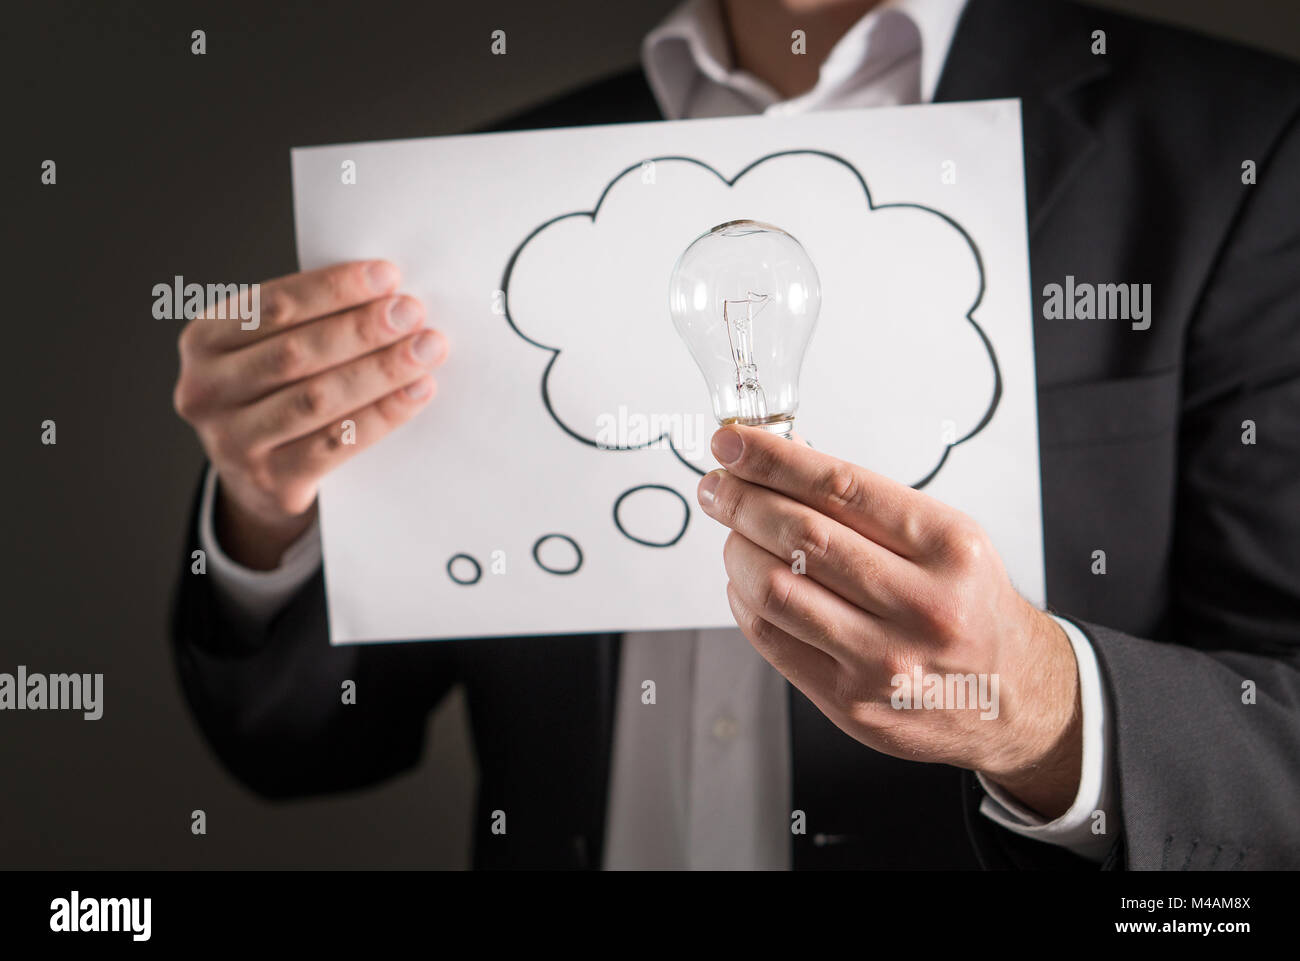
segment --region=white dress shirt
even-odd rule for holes
[[[785,680],[759,655],[737,629],[627,633],[620,661],[604,863],[608,869],[785,869],[790,865],[790,746]],[[672,120],[748,114],[784,115],[814,110],[910,104],[931,100],[965,0],[892,0],[869,12],[838,41],[823,63],[814,88],[784,102],[765,82],[732,66],[725,28],[716,0],[689,0],[643,40],[643,62],[649,83],[665,116]],[[1078,627],[1058,616],[1076,654],[1082,699],[1083,755],[1080,785],[1074,802],[1063,816],[1047,823],[984,778],[983,814],[1010,830],[1099,860],[1111,841],[1091,832],[1093,811],[1108,810],[1113,796],[1105,693],[1094,651]],[[322,557],[316,524],[287,552],[278,569],[261,573],[241,567],[219,550],[212,523],[215,476],[210,470],[200,511],[200,540],[219,601],[250,626],[264,624],[314,572]],[[642,703],[644,680],[655,681],[655,704]]]

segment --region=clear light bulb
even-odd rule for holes
[[[670,279],[669,306],[675,327],[692,354],[709,387],[714,414],[721,425],[736,423],[764,428],[785,437],[790,434],[798,404],[798,377],[820,308],[821,294],[817,271],[801,245],[790,234],[773,225],[741,219],[716,226],[693,241],[678,259]]]

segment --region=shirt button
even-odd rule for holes
[[[739,728],[738,722],[734,719],[729,717],[719,717],[714,722],[712,728],[712,733],[714,737],[720,740],[729,740],[733,738],[738,734]]]

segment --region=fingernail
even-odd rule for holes
[[[713,471],[706,475],[701,481],[698,487],[698,497],[702,504],[709,505],[713,504],[715,500],[715,491],[719,483],[722,471]]]
[[[366,268],[367,281],[372,291],[376,293],[382,293],[394,287],[398,280],[398,272],[395,266],[385,261],[379,261],[371,264]]]
[[[398,332],[411,329],[420,318],[420,312],[415,301],[410,298],[403,297],[396,300],[390,305],[388,316],[391,326]]]
[[[717,432],[712,439],[711,448],[714,455],[723,465],[729,465],[737,461],[743,452],[744,442],[738,432],[732,430],[724,429]]]
[[[412,352],[417,362],[428,365],[433,363],[441,358],[445,351],[439,336],[432,331],[427,331],[417,336],[412,345]]]
[[[428,396],[431,390],[431,382],[429,378],[425,377],[405,388],[406,397],[411,400],[418,400]]]

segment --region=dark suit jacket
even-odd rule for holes
[[[1048,599],[1053,610],[1081,621],[1099,656],[1111,706],[1119,803],[1107,820],[1116,842],[1103,866],[1148,869],[1300,867],[1300,74],[1287,62],[1099,11],[1037,0],[972,0],[957,29],[936,100],[1022,97],[1032,273],[1036,303],[1049,282],[1150,283],[1155,311],[1149,330],[1135,332],[1126,321],[1035,320]],[[186,574],[181,580],[174,618],[175,655],[184,691],[216,752],[240,780],[267,797],[292,797],[373,783],[417,763],[429,709],[457,681],[466,686],[480,771],[474,862],[479,867],[598,867],[601,862],[619,636],[605,635],[329,648],[319,574],[259,638],[240,636],[216,606],[206,577]],[[1092,867],[1060,849],[1014,836],[977,815],[980,790],[968,773],[881,756],[840,732],[792,688],[793,806],[807,813],[809,832],[792,838],[795,867]],[[659,114],[641,74],[614,77],[500,126],[522,128],[658,119]],[[364,695],[356,706],[340,705],[340,681],[354,679]],[[491,836],[488,816],[497,807],[509,812],[509,834]],[[1091,54],[1094,30],[1106,31],[1107,54]],[[1106,551],[1107,573],[1092,574],[1092,552]],[[1241,442],[1246,420],[1256,423],[1256,444]],[[1256,184],[1242,183],[1246,160],[1256,164]],[[1245,681],[1258,690],[1253,703],[1242,703]]]

